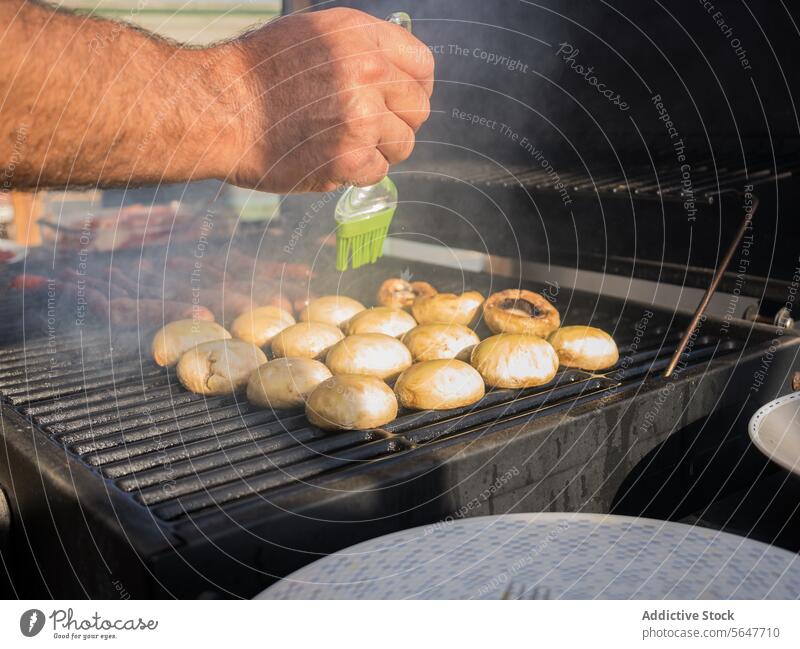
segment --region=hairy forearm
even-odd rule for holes
[[[105,186],[226,177],[240,145],[241,124],[249,104],[238,46],[232,42],[205,49],[185,48],[122,24],[54,10],[48,6],[24,0],[3,0],[0,4],[0,148],[0,165],[6,170],[2,180],[6,188],[61,187],[83,185]]]
[[[391,164],[407,158],[413,148],[415,132],[428,116],[433,80],[433,59],[427,47],[400,27],[353,10],[341,8],[300,14],[275,20],[232,41],[201,49],[183,47],[123,24],[62,12],[32,0],[0,0],[0,181],[3,189],[47,187],[126,185],[217,178],[246,187],[279,192],[326,191],[342,184],[368,184],[379,181]]]

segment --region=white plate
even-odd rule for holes
[[[800,475],[800,393],[795,392],[767,403],[754,414],[749,423],[749,434],[755,446],[773,461],[794,474]]]

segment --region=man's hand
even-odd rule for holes
[[[429,100],[433,86],[433,58],[428,48],[401,27],[351,9],[332,9],[328,11],[285,17],[238,40],[244,62],[243,76],[252,95],[243,105],[242,128],[247,135],[243,149],[231,152],[232,183],[282,192],[326,191],[345,184],[367,185],[377,182],[387,173],[388,165],[407,159],[413,148],[416,131],[429,115]]]
[[[0,164],[4,168],[2,189],[91,185],[100,187],[216,178],[244,186],[274,192],[324,191],[343,184],[370,184],[385,175],[388,165],[407,158],[414,144],[414,132],[428,116],[433,73],[432,57],[426,46],[399,27],[354,10],[336,9],[282,18],[230,42],[202,49],[185,48],[123,24],[65,13],[29,0],[0,1],[0,93]]]

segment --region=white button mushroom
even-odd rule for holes
[[[489,386],[503,388],[526,388],[545,384],[552,380],[558,370],[558,357],[549,343],[545,340],[536,336],[525,334],[499,334],[483,340],[472,352],[471,363],[479,372]]]
[[[306,404],[306,416],[312,424],[326,430],[357,430],[381,427],[396,418],[398,407],[396,397],[390,388],[382,381],[376,377],[361,375],[337,375],[323,382],[311,393]]]
[[[174,366],[185,352],[199,344],[216,340],[230,339],[232,335],[217,323],[203,320],[184,319],[171,322],[158,331],[153,339],[151,348],[154,361],[161,366]]]
[[[247,397],[249,402],[259,407],[282,408],[295,408],[303,406],[310,393],[322,382],[332,376],[330,370],[321,362],[307,358],[278,358],[261,366],[250,375],[247,388]]]
[[[341,327],[355,315],[365,309],[364,305],[354,299],[340,295],[334,295],[321,297],[311,301],[301,312],[300,320],[306,322],[319,322]]]
[[[345,337],[342,331],[334,325],[317,322],[302,322],[288,327],[280,332],[272,340],[271,346],[274,357],[292,357],[323,358],[329,348]]]
[[[325,363],[334,375],[343,374],[361,374],[375,376],[380,379],[391,380],[412,364],[411,354],[403,343],[388,335],[377,333],[369,333],[346,337],[331,348],[326,355]]]
[[[456,358],[467,361],[473,348],[480,342],[477,334],[466,326],[457,324],[429,324],[418,326],[410,331],[402,338],[402,342],[408,347],[415,361],[423,361]]]
[[[476,317],[484,300],[482,295],[476,291],[469,291],[459,295],[448,293],[440,293],[420,297],[415,300],[412,306],[412,314],[419,324],[439,323],[469,325]]]
[[[374,307],[358,313],[347,322],[345,328],[348,335],[353,335],[371,333],[379,333],[398,338],[415,327],[417,323],[411,315],[402,309],[387,307]]]
[[[221,395],[233,393],[246,386],[250,375],[268,359],[263,351],[251,343],[232,339],[213,341],[200,344],[182,355],[177,366],[178,379],[186,389],[199,394],[210,395]]]
[[[550,335],[549,342],[554,348],[561,364],[566,367],[573,367],[591,371],[606,369],[614,366],[620,358],[616,343],[609,334],[597,328],[586,326],[567,326],[558,329]]]
[[[473,367],[462,361],[454,359],[447,360],[434,360],[417,363],[402,373],[395,384],[395,390],[399,403],[406,408],[440,410],[462,407],[474,403],[482,398],[485,392],[484,382],[480,375]]]
[[[244,312],[234,320],[231,326],[231,332],[234,337],[254,344],[262,348],[271,342],[272,338],[286,328],[296,323],[294,317],[282,308],[274,306],[262,306]]]

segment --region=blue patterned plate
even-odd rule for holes
[[[798,598],[800,591],[800,557],[785,550],[734,535],[677,523],[609,515],[539,513],[480,517],[433,524],[387,535],[347,548],[304,567],[261,593],[259,599],[499,599],[511,591],[517,596],[545,592],[548,598],[581,599],[727,599]]]

